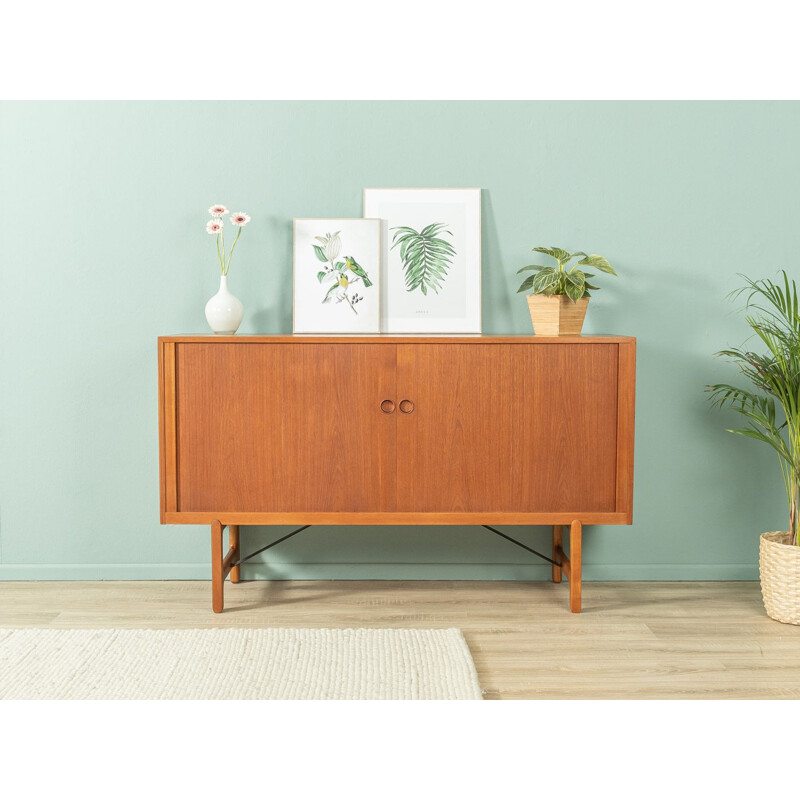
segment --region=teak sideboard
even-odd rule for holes
[[[159,337],[160,507],[162,524],[211,524],[213,611],[222,612],[224,577],[240,580],[240,524],[296,524],[305,527],[314,524],[436,524],[481,525],[533,552],[492,525],[552,525],[552,580],[569,579],[571,611],[581,608],[582,525],[632,523],[635,381],[635,339],[629,337],[443,336],[208,336]],[[570,526],[568,555],[561,547],[564,525]],[[223,553],[223,530],[230,532],[227,553]]]

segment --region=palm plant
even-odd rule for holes
[[[600,288],[588,282],[588,279],[594,277],[594,273],[585,272],[578,267],[590,267],[614,275],[618,275],[605,257],[596,254],[588,255],[581,251],[570,253],[560,248],[552,247],[535,247],[531,250],[550,256],[557,261],[557,266],[528,265],[518,270],[517,274],[534,270],[536,274],[527,277],[518,289],[518,293],[531,290],[533,294],[550,295],[567,295],[576,303],[580,298],[590,296],[590,290],[596,290]],[[569,262],[575,257],[583,257],[577,262],[567,270]]]
[[[798,503],[800,492],[800,313],[796,283],[781,270],[782,282],[777,283],[768,279],[752,280],[744,276],[745,285],[734,292],[732,296],[746,295],[746,321],[767,352],[757,353],[743,346],[720,351],[717,355],[730,359],[754,388],[742,388],[724,383],[707,386],[716,407],[730,407],[743,415],[749,423],[746,427],[727,431],[765,442],[777,453],[788,500],[790,543],[798,546]]]
[[[420,231],[404,226],[393,228],[394,233],[391,248],[400,247],[400,254],[405,275],[406,291],[411,292],[419,288],[424,296],[430,287],[438,295],[456,252],[452,244],[438,234],[452,235],[444,223],[431,223]]]

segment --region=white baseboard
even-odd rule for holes
[[[483,580],[493,581],[516,580],[549,580],[550,565],[502,563],[399,563],[393,562],[355,563],[273,563],[258,562],[242,566],[242,579],[249,580]],[[210,563],[153,564],[0,564],[0,581],[137,580],[210,580]],[[584,581],[745,581],[758,580],[758,566],[751,564],[681,564],[641,565],[583,564]]]

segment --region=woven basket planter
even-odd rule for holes
[[[768,532],[761,535],[760,544],[760,575],[763,600],[768,615],[781,622],[800,625],[800,546],[789,545],[790,534],[785,532]]]

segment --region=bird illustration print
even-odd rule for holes
[[[332,302],[339,303],[345,302],[354,313],[358,314],[356,305],[365,299],[353,287],[360,282],[365,289],[374,286],[367,273],[353,256],[346,255],[343,260],[338,260],[342,250],[341,231],[313,237],[319,244],[312,245],[318,260],[325,265],[317,274],[319,283],[328,287],[322,300],[323,304]]]
[[[347,256],[345,260],[349,269],[362,279],[365,287],[371,287],[372,283],[364,269],[356,262],[354,258]]]

